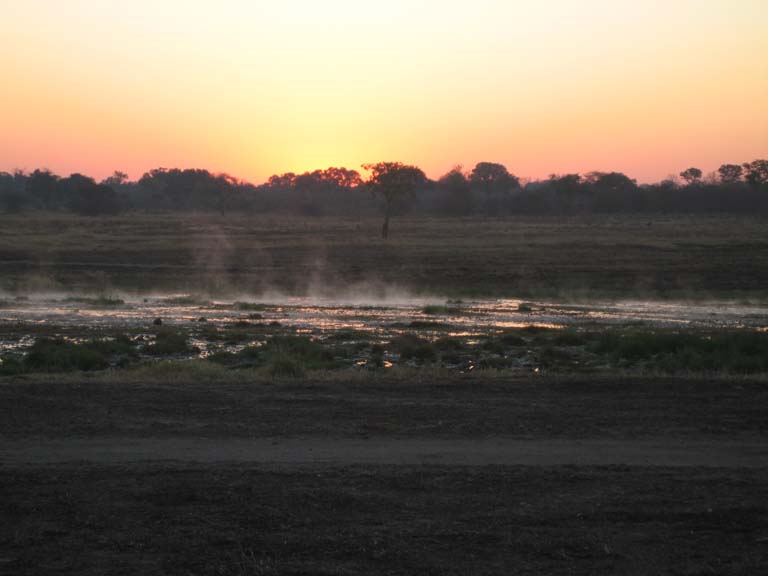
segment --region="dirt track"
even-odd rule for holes
[[[768,441],[757,439],[745,442],[706,440],[681,440],[659,439],[625,440],[596,439],[582,440],[526,440],[499,438],[468,440],[371,438],[363,439],[298,438],[294,439],[197,439],[187,438],[118,438],[0,441],[0,463],[5,466],[32,465],[77,462],[104,464],[147,462],[246,463],[284,465],[418,465],[422,464],[476,466],[500,465],[551,466],[598,466],[615,465],[681,467],[768,467]]]

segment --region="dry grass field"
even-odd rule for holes
[[[479,296],[587,298],[593,297],[714,298],[765,298],[768,281],[768,220],[756,217],[662,215],[656,216],[591,216],[567,218],[441,219],[395,218],[389,241],[379,238],[379,220],[226,216],[135,215],[112,218],[79,218],[67,215],[2,217],[0,228],[0,289],[19,291],[77,289],[93,291],[128,290],[157,290],[251,293],[274,289],[300,294],[320,289],[331,291],[355,285],[362,289],[380,285],[449,296]]]

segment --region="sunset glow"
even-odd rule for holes
[[[362,163],[396,159],[418,165],[435,178],[457,164],[469,167],[482,160],[501,162],[520,177],[543,177],[550,173],[620,170],[641,181],[656,181],[691,165],[710,171],[727,162],[743,162],[768,155],[768,6],[764,0],[654,0],[430,1],[363,2],[359,0],[220,1],[108,2],[101,0],[0,0],[2,88],[0,92],[0,170],[48,168],[62,174],[79,171],[101,178],[119,168],[135,179],[154,166],[201,167],[260,183],[274,173],[338,166],[359,169]]]

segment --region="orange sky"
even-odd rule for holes
[[[768,6],[766,0],[541,0],[405,1],[367,2],[363,0],[202,1],[0,0],[0,71],[0,170],[49,168],[63,175],[76,171],[102,177],[119,168],[135,179],[152,167],[202,167],[259,182],[276,173],[341,165],[358,169],[363,162],[398,160],[416,164],[434,178],[460,163],[470,169],[478,160],[501,162],[520,177],[543,177],[553,172],[620,170],[642,181],[656,181],[694,164],[707,172],[723,164],[768,157]]]

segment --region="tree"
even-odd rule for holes
[[[582,212],[587,211],[589,202],[589,191],[583,184],[582,179],[580,174],[576,173],[574,174],[556,175],[554,174],[550,175],[547,185],[553,191],[556,202],[556,208],[565,213]]]
[[[636,181],[622,173],[616,172],[607,173],[594,171],[585,175],[584,179],[586,183],[593,190],[593,209],[599,212],[609,212],[621,210],[629,210],[636,200],[638,187]]]
[[[113,174],[102,181],[101,184],[109,187],[116,188],[128,182],[128,177],[127,173],[120,171],[114,171]]]
[[[293,187],[296,179],[296,174],[292,172],[288,172],[280,175],[272,175],[268,180],[266,184],[267,187],[282,191],[287,190]]]
[[[745,179],[750,185],[756,188],[760,187],[763,184],[768,183],[768,160],[755,160],[750,163],[743,164],[745,172]]]
[[[154,197],[153,202],[156,206],[172,208],[178,210],[221,210],[228,202],[239,183],[236,179],[226,174],[213,174],[207,170],[199,169],[173,169],[157,168],[145,173],[138,183],[140,187],[146,190]]]
[[[486,210],[490,212],[496,212],[498,208],[498,200],[506,195],[512,190],[520,187],[519,179],[508,171],[504,165],[490,162],[479,162],[471,172],[469,178],[470,182],[485,193],[486,201]]]
[[[720,181],[725,184],[733,184],[738,182],[742,179],[743,169],[741,165],[727,164],[723,164],[718,170]]]
[[[447,213],[464,216],[471,213],[473,204],[473,193],[469,182],[466,176],[463,172],[461,166],[457,166],[441,177],[437,183],[438,189],[442,194],[442,203]]]
[[[325,182],[331,185],[338,190],[355,188],[362,183],[360,175],[357,171],[348,169],[343,167],[331,167],[324,170],[317,170],[313,173],[318,175]]]
[[[48,170],[41,170],[37,169],[28,176],[26,182],[26,191],[30,198],[37,204],[39,208],[49,209],[58,207],[57,188],[59,177],[55,174]]]
[[[373,193],[380,195],[384,200],[384,222],[382,226],[382,237],[387,240],[389,233],[389,222],[394,204],[402,199],[414,196],[415,187],[426,182],[426,177],[422,170],[417,167],[397,162],[381,162],[374,164],[365,164],[361,167],[371,173],[365,184]]]
[[[689,186],[692,185],[697,184],[700,180],[703,174],[701,170],[694,167],[692,167],[685,170],[679,174],[682,179],[686,181]]]
[[[16,170],[12,173],[0,172],[0,206],[6,213],[14,213],[22,211],[26,199],[24,193],[26,182],[26,175],[20,170]]]
[[[60,179],[58,183],[59,193],[68,208],[76,213],[88,216],[96,216],[116,213],[119,209],[116,192],[110,187],[104,184],[98,184],[91,178],[75,172],[68,177]]]

